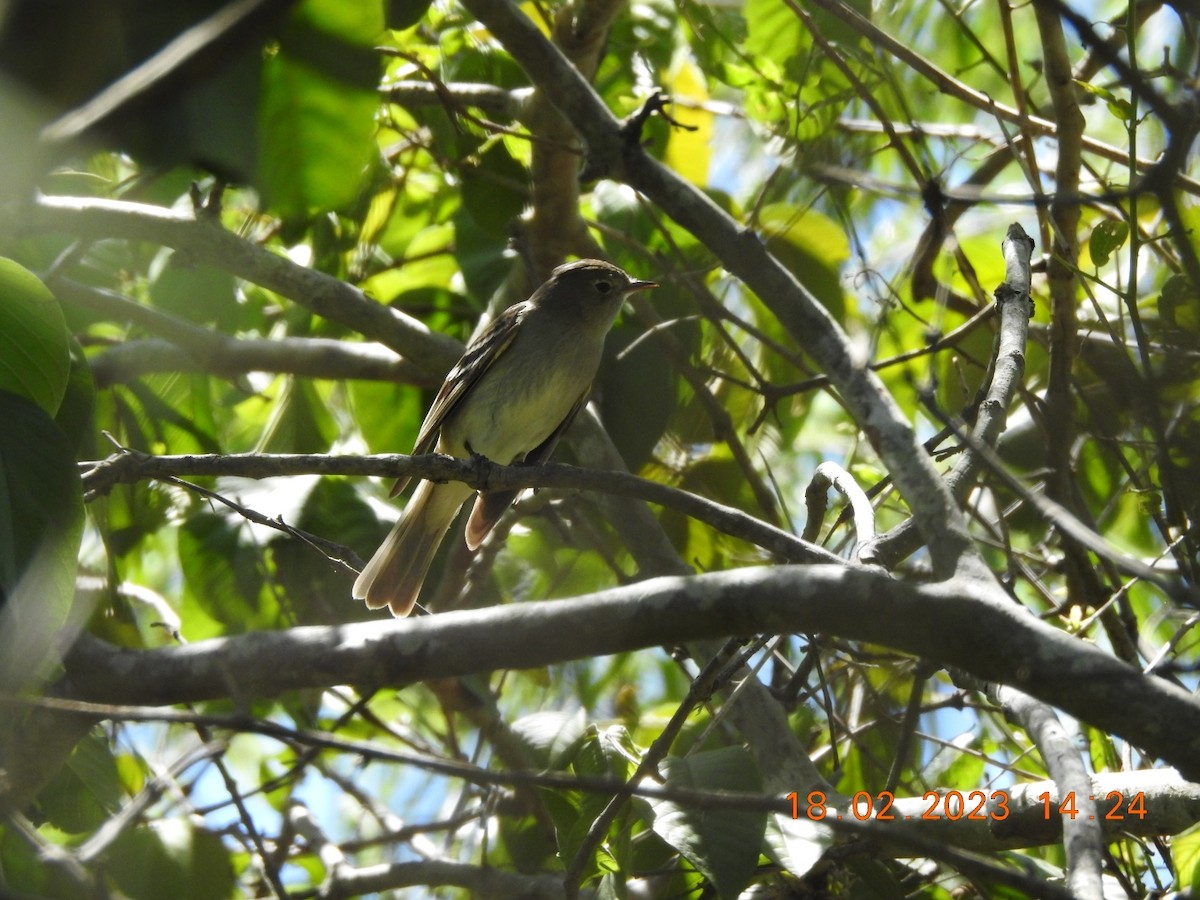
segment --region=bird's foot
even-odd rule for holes
[[[468,441],[464,446],[469,455],[468,459],[477,479],[477,491],[486,492],[488,488],[488,483],[491,474],[496,464],[488,457],[474,450]]]

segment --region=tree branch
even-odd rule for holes
[[[520,119],[533,92],[529,89],[510,90],[486,83],[474,83],[458,82],[435,85],[425,81],[409,80],[397,80],[385,84],[380,91],[385,100],[410,109],[445,105],[447,92],[454,103],[477,108],[492,117],[509,120]]]
[[[993,353],[989,363],[989,376],[980,390],[987,391],[980,399],[971,433],[976,446],[995,447],[1006,425],[1008,411],[1022,383],[1032,301],[1030,297],[1033,239],[1015,222],[1009,228],[1002,245],[1006,268],[1006,279],[995,291],[999,322]],[[890,568],[920,547],[919,535],[912,520],[905,522],[881,536],[861,555],[861,559]],[[974,487],[986,461],[981,453],[974,451],[966,453],[946,477],[946,482],[956,499],[961,503]]]
[[[838,556],[743,512],[663,484],[646,480],[625,472],[588,469],[553,463],[536,466],[501,466],[481,458],[466,460],[438,454],[425,455],[333,456],[321,454],[255,454],[155,456],[127,450],[100,461],[82,463],[85,496],[90,500],[107,493],[114,485],[152,479],[204,476],[227,476],[262,478],[305,474],[426,478],[435,481],[460,481],[480,490],[503,490],[535,487],[595,491],[622,497],[630,497],[676,509],[726,533],[767,549],[783,561],[800,562],[844,563]]]
[[[94,240],[126,239],[184,250],[190,259],[211,265],[280,294],[316,314],[347,326],[394,349],[413,364],[441,377],[462,353],[462,344],[447,336],[432,331],[421,322],[377,302],[357,288],[334,277],[307,268],[236,235],[209,219],[150,205],[102,199],[39,196],[17,226],[4,226],[2,230],[54,231]]]
[[[427,372],[380,345],[319,338],[288,337],[268,339],[234,338],[107,290],[52,276],[45,281],[60,301],[118,320],[130,322],[166,340],[127,340],[89,359],[94,380],[101,387],[134,379],[144,374],[163,371],[191,371],[233,377],[255,371],[285,373],[325,379],[372,379],[437,387],[441,376]]]
[[[883,49],[936,86],[939,91],[983,112],[995,115],[998,119],[1027,129],[1031,135],[1058,138],[1058,124],[1040,117],[1026,115],[968,86],[931,62],[905,43],[881,29],[842,0],[812,0],[817,6],[840,19],[875,47]],[[1118,164],[1130,165],[1128,150],[1090,138],[1084,135],[1081,142],[1082,149]],[[1200,196],[1200,183],[1180,171],[1172,174],[1174,186],[1194,196]],[[1157,160],[1133,159],[1134,170],[1148,172],[1157,169]]]
[[[1009,715],[1022,725],[1038,748],[1054,781],[1056,795],[1060,801],[1073,797],[1070,807],[1081,810],[1081,814],[1059,814],[1067,860],[1068,882],[1072,895],[1082,900],[1103,900],[1101,873],[1104,861],[1101,825],[1106,808],[1092,801],[1092,784],[1079,752],[1074,746],[1053,710],[1020,691],[1004,686],[996,686],[990,693]]]
[[[347,684],[375,687],[510,668],[527,668],[639,649],[755,633],[818,632],[887,646],[966,671],[986,681],[1009,684],[1177,766],[1186,778],[1200,781],[1200,704],[1185,690],[1126,665],[1097,648],[1043,622],[1012,602],[995,602],[981,595],[972,578],[932,586],[897,582],[880,573],[833,565],[741,569],[699,576],[661,578],[570,600],[531,602],[411,619],[259,633],[146,651],[116,649],[86,636],[66,656],[68,685],[59,692],[73,698],[114,703],[167,704],[215,698],[274,696],[289,690]]]

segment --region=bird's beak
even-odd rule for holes
[[[631,293],[655,288],[659,286],[657,282],[648,281],[634,280],[629,285],[627,289],[627,293]]]

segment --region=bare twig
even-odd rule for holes
[[[861,548],[875,538],[875,521],[874,510],[867,496],[849,473],[835,463],[827,461],[820,464],[815,471],[805,495],[808,515],[802,537],[814,543],[817,539],[826,506],[826,493],[832,487],[850,502],[853,513],[857,546]]]
[[[257,478],[305,474],[399,477],[404,476],[421,477],[436,481],[458,480],[478,489],[502,490],[535,487],[597,491],[624,497],[631,497],[677,509],[727,533],[763,547],[785,561],[840,562],[839,557],[736,509],[624,472],[584,469],[559,463],[539,466],[499,466],[484,459],[464,460],[436,454],[425,456],[387,455],[367,457],[291,454],[265,454],[154,456],[126,450],[102,461],[83,463],[85,498],[91,500],[108,492],[115,484],[190,476],[233,476]],[[262,516],[260,524],[279,528],[281,523]]]
[[[1021,385],[1025,362],[1025,350],[1032,307],[1030,295],[1033,241],[1018,223],[1010,226],[1002,245],[1007,278],[995,291],[999,323],[988,375],[980,389],[987,392],[979,401],[972,432],[978,444],[994,448],[1005,427],[1008,411]],[[879,537],[861,557],[866,561],[876,562],[889,568],[914,551],[920,544],[914,524],[906,522]],[[945,479],[960,503],[974,486],[985,461],[977,454],[965,454]]]

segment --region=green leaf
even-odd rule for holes
[[[620,781],[627,780],[634,770],[636,751],[626,730],[619,725],[602,730],[590,729],[579,747],[572,764],[573,771],[580,776],[610,778]],[[608,804],[608,798],[601,794],[590,792],[547,792],[544,796],[555,825],[559,856],[566,861],[573,859],[592,825]],[[594,855],[582,872],[585,882],[599,871],[599,861]]]
[[[187,255],[177,252],[161,253],[150,268],[149,274],[153,280],[150,286],[150,299],[155,306],[193,323],[211,324],[224,331],[231,331],[238,326],[242,308],[237,296],[235,279],[228,273],[210,265],[181,262]]]
[[[573,753],[583,736],[587,723],[583,708],[579,708],[573,713],[555,710],[543,710],[524,716],[513,723],[512,730],[532,752],[534,765],[547,769],[561,769],[564,763]]]
[[[425,16],[432,4],[432,0],[388,0],[386,14],[386,23],[388,28],[399,31],[407,29],[419,23]]]
[[[1178,879],[1175,887],[1186,895],[1188,891],[1200,886],[1200,825],[1190,828],[1181,834],[1174,836],[1171,841],[1172,854]]]
[[[845,231],[832,220],[814,210],[801,208],[789,203],[773,203],[759,211],[759,223],[767,239],[767,246],[816,297],[837,320],[842,321],[845,315],[845,300],[840,278],[840,268],[850,257],[850,246]]]
[[[683,854],[711,883],[721,897],[735,897],[749,882],[755,871],[763,843],[767,818],[766,812],[694,808],[663,800],[653,802],[654,815],[653,830]],[[720,790],[753,793],[762,790],[761,778],[749,753],[741,747],[727,747],[682,758],[669,758],[663,762],[667,788],[712,791]]]
[[[52,417],[56,413],[64,395],[69,377],[70,357],[68,334],[62,311],[55,297],[36,276],[11,259],[0,258],[0,388],[33,400]]]
[[[868,898],[875,900],[904,900],[909,895],[899,881],[896,875],[888,866],[876,859],[870,858],[859,858],[849,861],[848,867],[861,882],[855,886],[855,892],[852,896]]]
[[[67,833],[79,834],[99,828],[117,810],[124,794],[114,758],[104,735],[94,730],[76,745],[66,765],[38,795],[38,806],[47,821]]]
[[[381,34],[385,26],[382,0],[358,0],[349,4],[343,0],[304,0],[296,8],[294,21],[305,23],[320,31],[324,36],[338,39],[360,47],[370,47]]]
[[[1183,275],[1172,275],[1164,284],[1158,302],[1159,317],[1168,325],[1173,328],[1200,334],[1200,295],[1192,286],[1189,279]]]
[[[270,540],[269,549],[275,576],[297,624],[338,624],[375,618],[377,614],[360,603],[351,602],[349,595],[353,577],[331,565],[329,561],[306,543],[284,535]],[[295,525],[306,532],[330,537],[365,554],[379,545],[387,531],[350,480],[342,478],[321,478],[310,490]],[[292,480],[296,491],[307,479]]]
[[[556,860],[557,849],[553,841],[548,838],[547,830],[540,821],[532,816],[519,817],[501,816],[497,824],[499,840],[496,857],[490,860],[491,864],[498,867],[505,863],[505,853],[514,867],[523,872],[537,871],[556,866],[561,867],[561,860]],[[557,807],[568,817],[575,814],[574,808],[567,804],[556,804],[561,795],[546,792],[546,809],[552,813]]]
[[[795,877],[802,877],[821,860],[825,852],[834,843],[834,834],[828,827],[804,817],[802,813],[800,818],[792,819],[790,815],[774,814],[768,820],[766,835],[767,853],[771,858]]]
[[[70,337],[70,364],[67,386],[62,400],[55,416],[55,422],[68,440],[72,456],[80,456],[88,448],[87,455],[94,456],[91,450],[95,433],[94,422],[96,399],[95,387],[90,366],[78,341]]]
[[[1118,98],[1113,101],[1108,103],[1107,107],[1112,114],[1118,119],[1125,122],[1131,121],[1134,116],[1134,109],[1132,104],[1127,100],[1123,98]]]
[[[1128,122],[1133,118],[1134,108],[1128,99],[1118,96],[1107,88],[1077,79],[1073,82],[1085,92],[1105,101],[1107,108],[1119,121]]]
[[[747,36],[742,48],[749,57],[757,61],[770,60],[781,69],[795,62],[798,55],[807,51],[810,41],[800,19],[788,5],[774,0],[747,0],[744,10],[747,27]]]
[[[234,895],[234,874],[228,851],[217,835],[192,827],[185,819],[168,819],[126,831],[116,839],[106,854],[106,870],[123,893],[136,900],[157,900],[166,896],[178,900],[218,900]]]
[[[325,0],[307,0],[299,6],[276,51],[265,60],[263,70],[264,93],[259,116],[259,179],[268,204],[288,222],[304,221],[318,212],[345,208],[356,200],[371,161],[378,155],[374,137],[377,102],[375,91],[381,64],[371,45],[382,30],[382,9],[375,3],[344,4]]]
[[[258,450],[267,453],[315,453],[326,452],[336,434],[336,427],[310,380],[287,377],[282,380],[282,390],[279,398],[273,408]]]
[[[269,625],[269,620],[258,607],[258,593],[262,580],[255,551],[239,542],[239,527],[232,525],[226,517],[209,512],[190,517],[179,530],[178,543],[182,572],[189,592],[203,611],[211,618],[224,624],[230,632],[242,632]]]
[[[56,634],[68,621],[74,596],[74,583],[83,522],[81,483],[68,440],[43,409],[24,397],[0,389],[0,497],[0,641],[0,687],[11,692],[46,674],[57,657],[54,649]]]
[[[503,141],[492,141],[473,162],[461,167],[463,205],[477,224],[494,238],[507,235],[513,220],[520,215],[528,202],[528,174],[523,166],[512,157]]]
[[[261,116],[260,181],[268,204],[287,221],[305,220],[320,211],[341,209],[355,200],[360,182],[375,151],[371,144],[375,103],[370,93],[349,90],[300,63],[278,55],[267,61],[264,73],[266,89]]]
[[[1125,222],[1109,219],[1105,219],[1094,228],[1089,239],[1089,251],[1095,265],[1099,266],[1107,264],[1113,252],[1124,244],[1129,234],[1129,227]]]
[[[678,377],[676,366],[654,339],[644,340],[645,328],[623,321],[608,337],[595,393],[601,409],[601,418],[627,466],[636,472],[651,456],[679,405],[676,382]],[[680,321],[672,329],[672,337],[685,351],[699,346],[699,329],[692,323]],[[655,309],[663,315],[665,297],[655,297]],[[630,403],[631,397],[637,397],[637,403]]]

